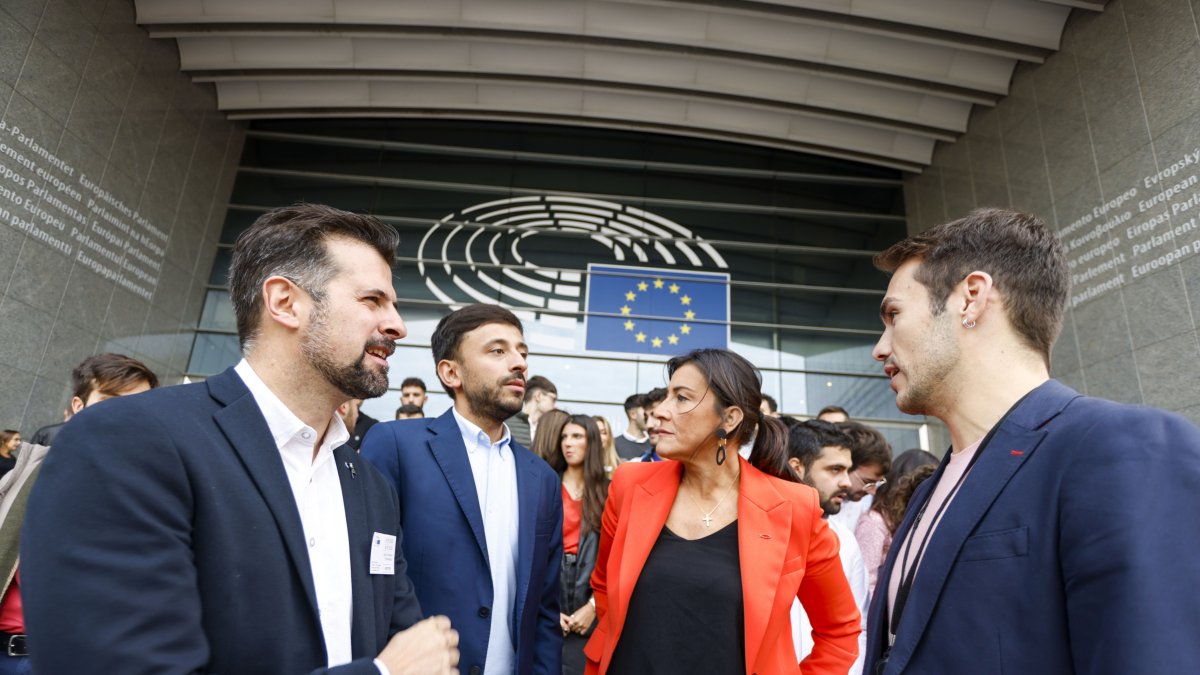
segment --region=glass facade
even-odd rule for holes
[[[435,375],[428,341],[437,322],[449,309],[473,302],[497,302],[513,309],[525,321],[531,374],[547,376],[559,389],[560,408],[609,417],[617,434],[624,428],[623,399],[665,383],[664,360],[685,346],[663,344],[661,354],[585,350],[589,264],[728,274],[728,345],[762,369],[763,387],[788,415],[813,416],[823,405],[838,404],[882,429],[898,451],[922,445],[924,419],[900,414],[880,367],[869,354],[879,332],[878,307],[887,279],[872,267],[869,256],[906,235],[901,182],[896,172],[834,159],[693,139],[574,127],[459,121],[375,120],[257,121],[249,131],[188,370],[197,379],[220,371],[238,360],[233,313],[226,288],[230,249],[238,234],[266,209],[304,200],[377,215],[402,235],[393,280],[409,333],[392,359],[393,387],[408,375],[420,377],[432,388],[427,414],[437,414],[450,404]],[[393,392],[363,405],[371,416],[391,420],[399,398]]]

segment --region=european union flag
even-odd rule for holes
[[[586,296],[585,349],[673,356],[701,347],[727,348],[729,340],[729,275],[725,273],[691,272],[621,266],[590,264]]]

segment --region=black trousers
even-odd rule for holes
[[[598,621],[593,621],[592,625],[584,636],[576,633],[570,633],[564,636],[562,658],[563,675],[583,675],[586,664],[586,658],[583,652],[584,647],[594,631]]]

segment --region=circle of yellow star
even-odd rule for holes
[[[646,340],[647,335],[643,332],[639,332],[635,335],[636,341],[643,344]]]
[[[691,300],[690,296],[686,295],[685,295],[680,298],[681,304],[686,305],[690,305],[691,301]]]
[[[631,308],[628,306],[621,306],[620,311],[621,315],[628,316],[629,316],[631,312]]]
[[[639,282],[637,286],[638,290],[644,292],[648,290],[648,286],[647,282],[643,281]]]
[[[690,334],[691,330],[690,326],[686,324],[682,324],[680,327],[680,332],[685,335]]]
[[[669,344],[674,345],[678,344],[679,340],[679,339],[676,335],[672,334],[668,336],[668,340]]]
[[[685,313],[685,318],[689,320],[695,319],[694,318],[694,312],[691,310],[687,310]]]
[[[677,294],[680,289],[678,285],[673,283],[669,287],[669,291],[673,294]]]
[[[654,287],[657,289],[662,289],[664,285],[664,281],[660,278],[656,278],[654,281]]]
[[[635,325],[633,321],[629,320],[627,320],[624,324],[624,326],[625,330],[630,331],[634,330]]]
[[[651,343],[654,348],[661,348],[662,344],[661,338],[656,337],[652,339]]]

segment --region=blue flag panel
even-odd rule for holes
[[[621,266],[590,264],[586,294],[585,349],[673,356],[701,347],[727,348],[729,340],[729,273],[690,272]]]

